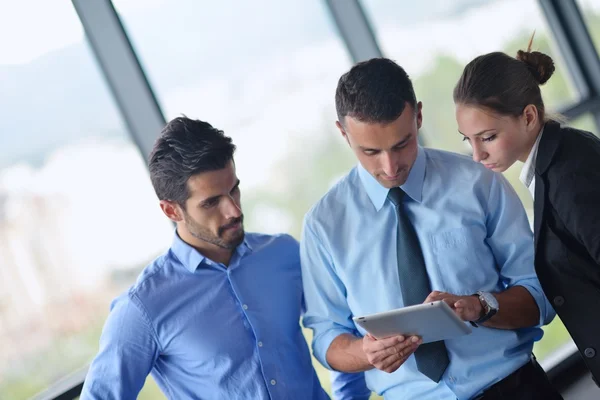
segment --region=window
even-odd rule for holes
[[[338,79],[351,65],[346,50],[338,37],[323,1],[319,0],[265,0],[229,3],[224,2],[187,0],[150,2],[140,9],[131,9],[131,1],[115,0],[114,3],[168,120],[182,114],[207,121],[231,136],[237,146],[236,163],[242,191],[242,202],[248,230],[267,232],[288,232],[299,238],[304,214],[335,180],[357,162],[335,127],[334,95]],[[154,384],[145,386],[140,398],[162,398]],[[329,387],[329,375],[316,361],[315,365],[325,389]]]
[[[142,267],[168,245],[173,229],[158,207],[142,157],[131,141],[84,39],[82,28],[70,2],[39,1],[11,2],[0,14],[0,36],[13,38],[0,42],[0,189],[0,399],[27,399],[89,363],[98,350],[99,335],[109,310],[110,301],[132,283]]]
[[[407,70],[414,83],[417,98],[423,102],[423,132],[426,145],[458,152],[470,152],[468,144],[463,143],[457,132],[452,93],[465,65],[476,56],[494,51],[502,51],[514,56],[519,49],[525,49],[534,30],[535,36],[532,48],[550,55],[556,63],[556,73],[541,89],[548,111],[552,112],[581,100],[571,81],[537,2],[533,0],[490,0],[480,1],[462,0],[450,2],[439,0],[411,3],[410,12],[392,0],[363,0],[366,12],[374,28],[384,54],[395,60]],[[571,340],[560,320],[556,318],[552,323],[544,328],[546,333],[543,340],[535,344],[534,351],[542,363],[545,357]],[[515,165],[506,171],[505,175],[518,193],[533,223],[533,203],[530,193],[519,180],[521,165]],[[590,115],[585,115],[571,122],[574,127],[596,131]]]

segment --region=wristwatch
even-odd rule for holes
[[[489,292],[478,291],[472,296],[477,296],[484,310],[484,314],[480,318],[475,321],[471,321],[472,326],[476,326],[488,320],[492,317],[498,312],[499,308],[499,304],[497,300],[493,294]]]

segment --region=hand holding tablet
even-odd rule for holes
[[[391,373],[397,370],[418,348],[422,342],[417,336],[408,337],[398,336],[393,336],[381,339],[377,339],[367,333],[362,340],[362,349],[366,356],[369,363],[376,368],[387,373]]]

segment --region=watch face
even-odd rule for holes
[[[481,292],[480,295],[488,306],[492,309],[498,310],[499,306],[497,300],[491,293],[485,292]]]

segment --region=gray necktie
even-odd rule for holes
[[[419,241],[412,224],[406,214],[402,202],[406,192],[397,187],[390,190],[387,196],[395,207],[398,223],[397,258],[399,275],[404,305],[422,304],[431,291],[430,285],[422,252]],[[435,382],[439,382],[449,363],[449,360],[446,347],[443,341],[439,341],[420,345],[415,354],[418,370]]]

